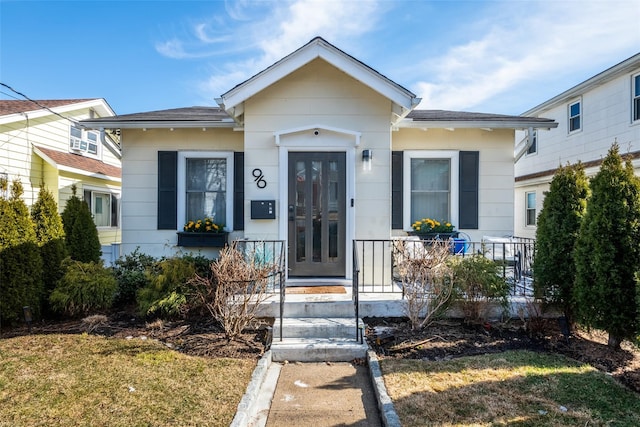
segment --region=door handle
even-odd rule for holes
[[[293,205],[289,205],[288,207],[289,217],[289,221],[294,221],[295,206]]]

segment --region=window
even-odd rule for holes
[[[178,226],[179,230],[187,221],[201,219],[208,217],[213,219],[217,223],[224,223],[227,229],[232,229],[233,215],[233,153],[205,152],[180,152],[178,163]]]
[[[581,129],[581,102],[577,101],[569,105],[569,133],[577,131]]]
[[[640,74],[633,77],[632,84],[632,95],[633,93],[632,102],[632,107],[633,121],[640,121]]]
[[[84,189],[84,199],[88,204],[95,223],[97,227],[117,227],[119,222],[118,204],[119,195],[114,193],[107,192],[103,190],[94,190]]]
[[[537,130],[534,130],[531,136],[532,140],[532,142],[528,149],[527,150],[527,155],[534,154],[537,152]]]
[[[525,216],[526,214],[525,225],[528,226],[536,226],[536,192],[527,192],[525,196],[526,196],[526,201]]]
[[[405,195],[405,204],[408,208],[405,212],[405,229],[409,229],[412,223],[418,219],[427,218],[450,221],[453,225],[458,225],[458,171],[459,167],[458,158],[458,152],[448,151],[408,151],[404,153],[408,160],[409,168],[405,168],[405,188],[409,189]]]
[[[98,154],[98,136],[97,132],[83,130],[83,129],[74,125],[70,125],[70,148],[73,152],[84,153],[88,153],[96,155]]]

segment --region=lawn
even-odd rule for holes
[[[256,360],[194,357],[177,352],[154,340],[108,338],[86,334],[76,335],[51,334],[47,335],[32,335],[0,339],[0,426],[76,426],[80,425],[103,426],[193,426],[197,425],[228,426],[232,420],[255,366]]]
[[[560,355],[523,351],[508,351],[500,353],[478,356],[473,356],[441,361],[430,361],[399,359],[382,359],[381,364],[387,389],[404,427],[433,425],[442,426],[493,426],[497,425],[538,426],[589,426],[600,425],[623,426],[640,426],[640,396],[622,386],[609,376],[588,365],[578,363]]]

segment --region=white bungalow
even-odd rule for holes
[[[178,241],[179,234],[188,221],[212,216],[230,232],[229,239],[280,240],[287,242],[288,277],[324,277],[352,278],[352,242],[359,239],[386,239],[407,234],[414,220],[427,217],[449,221],[470,240],[478,241],[485,235],[513,235],[514,228],[514,130],[556,127],[555,121],[543,118],[435,110],[417,110],[419,97],[321,38],[315,39],[219,97],[217,107],[192,107],[83,120],[84,125],[96,129],[121,131],[123,160],[122,254],[137,249],[154,256],[168,256],[180,251],[199,251],[208,255],[213,249]]]

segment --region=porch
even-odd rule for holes
[[[363,317],[404,317],[406,302],[401,279],[398,275],[398,266],[404,259],[428,256],[425,248],[430,242],[412,238],[399,238],[380,240],[353,240],[353,269],[351,278],[285,278],[284,241],[241,241],[244,251],[254,254],[254,258],[262,262],[267,261],[273,265],[270,287],[270,294],[260,307],[260,316],[275,318],[272,346],[276,360],[316,361],[321,360],[350,360],[364,356],[365,350]],[[513,317],[527,313],[533,291],[532,261],[535,250],[535,240],[521,238],[486,238],[479,242],[449,240],[451,256],[462,257],[480,254],[497,262],[500,267],[500,273],[510,285],[511,293],[509,313]],[[447,314],[451,317],[462,317],[462,312],[454,306]],[[502,309],[496,306],[495,317],[502,316]],[[297,292],[304,288],[306,292]]]

